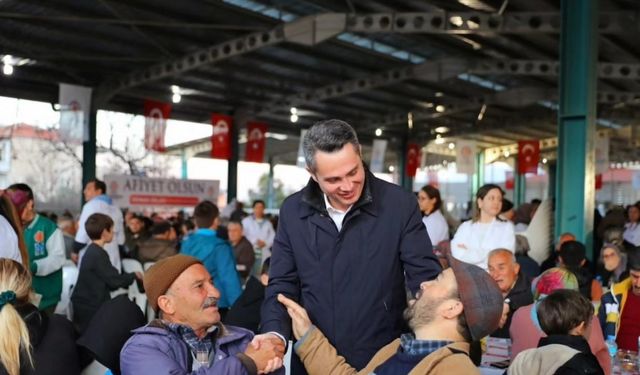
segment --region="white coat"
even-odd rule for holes
[[[451,243],[451,250],[453,257],[462,261],[476,265],[486,270],[488,269],[488,255],[490,251],[498,248],[502,248],[515,252],[515,238],[514,227],[511,222],[495,219],[490,223],[483,224],[479,222],[467,221],[461,224],[456,233]]]
[[[441,242],[449,239],[449,227],[447,222],[440,210],[436,210],[427,216],[423,216],[422,220],[426,228],[430,238],[432,246],[437,246]]]

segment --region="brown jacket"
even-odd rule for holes
[[[295,350],[303,362],[309,375],[369,375],[379,366],[392,357],[397,351],[400,344],[400,339],[395,340],[378,351],[364,369],[358,371],[345,362],[344,357],[340,356],[319,329],[312,327],[303,339],[296,344]],[[437,375],[462,374],[466,375],[479,374],[479,370],[472,362],[468,356],[469,344],[464,342],[455,342],[427,355],[408,375],[421,375],[430,374]]]

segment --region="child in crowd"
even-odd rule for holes
[[[80,265],[78,280],[71,297],[74,321],[80,333],[84,332],[92,318],[103,303],[111,299],[110,292],[117,289],[127,287],[137,278],[142,281],[142,273],[119,273],[112,265],[104,245],[112,241],[114,224],[113,220],[107,215],[95,213],[88,218],[85,224],[86,231],[92,242],[87,248]]]
[[[547,336],[540,339],[538,348],[525,350],[518,355],[508,369],[508,375],[545,374],[604,374],[603,370],[592,353],[585,337],[589,336],[594,309],[590,301],[577,290],[560,289],[553,292],[541,301],[537,307],[540,326]]]

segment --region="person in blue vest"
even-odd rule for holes
[[[228,242],[218,237],[217,232],[220,223],[218,206],[209,201],[203,201],[194,208],[194,219],[197,230],[183,241],[181,247],[181,253],[193,256],[201,260],[213,279],[221,295],[218,306],[223,317],[242,292],[241,282],[237,272],[232,248]]]

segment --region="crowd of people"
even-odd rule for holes
[[[547,203],[536,200],[515,208],[498,185],[486,184],[476,191],[471,218],[458,225],[445,211],[438,187],[427,185],[415,195],[375,177],[363,164],[357,133],[343,121],[327,120],[314,125],[304,136],[303,149],[310,178],[305,188],[285,199],[278,218],[266,215],[264,200],[253,201],[250,215],[239,202],[221,212],[213,202],[201,201],[188,216],[184,211],[169,215],[124,212],[113,204],[103,180],[91,179],[84,188],[85,204],[77,220],[69,212],[54,218],[37,212],[35,193],[24,182],[9,186],[0,197],[0,374],[78,374],[94,359],[116,374],[250,374],[282,372],[284,352],[291,348],[291,374],[398,374],[477,373],[479,366],[501,366],[510,374],[611,374],[618,361],[615,348],[637,352],[640,323],[640,203],[623,210],[613,209],[596,223],[595,262],[588,261],[586,245],[570,233],[564,233],[543,249],[546,259],[539,259],[539,224],[549,212]],[[494,339],[507,341],[508,350],[503,361],[484,361]],[[63,267],[75,268],[78,274],[68,302],[63,299]],[[148,313],[120,293],[131,286],[148,297]],[[125,272],[124,258],[136,260],[144,272]]]

